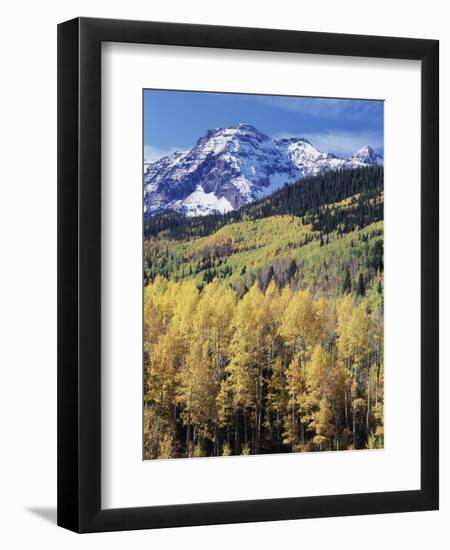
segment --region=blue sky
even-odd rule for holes
[[[180,149],[187,149],[193,147],[198,138],[205,134],[208,129],[229,126],[241,122],[249,123],[268,135],[276,138],[294,136],[305,137],[319,149],[326,152],[332,152],[340,156],[348,156],[366,144],[370,145],[378,152],[383,154],[383,101],[351,99],[336,99],[303,97],[190,92],[155,90],[144,90],[144,156],[148,159],[155,159]]]

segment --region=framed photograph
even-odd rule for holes
[[[438,509],[438,41],[427,40],[164,23],[77,18],[58,26],[58,525],[79,532],[88,532],[428,510]]]

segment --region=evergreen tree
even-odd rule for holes
[[[365,286],[364,279],[362,273],[359,274],[357,289],[357,295],[360,296],[364,296],[365,294]]]
[[[348,267],[347,266],[344,272],[342,283],[342,292],[343,294],[350,293],[351,291],[352,283],[350,271]]]

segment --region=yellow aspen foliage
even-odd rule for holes
[[[285,313],[280,331],[281,336],[284,338],[286,344],[291,347],[294,353],[299,352],[305,353],[317,341],[319,329],[315,305],[312,296],[308,290],[299,290],[293,297],[289,303]]]
[[[307,290],[294,291],[287,285],[280,289],[273,277],[264,292],[256,281],[240,299],[233,288],[216,278],[200,289],[192,278],[178,283],[158,277],[145,288],[144,299],[144,458],[161,458],[204,456],[222,456],[271,452],[381,448],[384,442],[383,308],[368,297],[357,298],[349,294],[339,298],[315,297]]]
[[[256,283],[238,304],[232,321],[233,333],[229,348],[230,362],[226,369],[228,374],[235,407],[251,407],[255,399],[255,388],[258,365],[261,358],[261,332],[258,322],[260,311],[265,297]]]

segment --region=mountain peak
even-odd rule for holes
[[[383,162],[382,156],[375,152],[373,148],[366,144],[350,157],[350,159],[364,164],[382,164]]]
[[[282,138],[275,140],[276,142],[281,143],[287,144],[294,143],[305,143],[311,145],[313,144],[307,139],[303,137],[293,136],[289,136],[291,137]]]
[[[248,131],[256,133],[262,133],[258,130],[252,125],[248,123],[242,122],[244,123],[238,123],[230,127],[233,128],[240,130]]]
[[[362,153],[370,155],[374,155],[375,153],[375,151],[370,146],[366,144],[366,145],[359,149],[356,154]]]
[[[262,132],[257,129],[252,125],[248,123],[238,123],[225,127],[216,127],[208,130],[203,137],[210,137],[214,135],[221,134],[229,134],[238,132],[243,133],[241,132],[246,132],[258,134],[262,134]]]
[[[210,152],[221,153],[229,144],[254,140],[261,142],[271,139],[249,123],[239,123],[228,127],[219,127],[210,129],[201,137],[198,140],[195,147],[206,150],[210,149]]]

